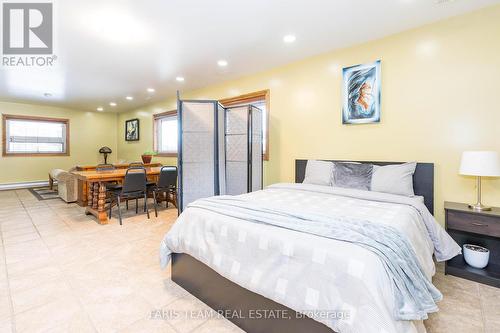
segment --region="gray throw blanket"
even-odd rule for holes
[[[395,311],[394,318],[398,320],[422,320],[428,318],[428,314],[438,310],[436,302],[442,299],[442,295],[426,277],[408,240],[394,228],[359,219],[295,211],[288,208],[253,203],[240,198],[224,196],[197,200],[188,206],[209,211],[255,223],[266,224],[337,240],[354,243],[375,253],[380,259],[394,285]]]

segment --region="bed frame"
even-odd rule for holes
[[[293,310],[285,306],[246,289],[225,278],[204,264],[187,254],[175,252],[172,256],[172,280],[212,308],[218,311],[229,311],[228,319],[245,331],[251,333],[301,333],[305,332],[312,333],[332,333],[333,331],[325,325],[307,317],[301,316]],[[434,185],[434,165],[430,163],[418,163],[413,179],[415,194],[423,196],[426,205],[431,213],[433,213]],[[290,319],[274,318],[257,319],[249,314],[256,310],[263,311],[272,310],[276,313],[289,315]],[[307,160],[295,160],[295,182],[303,182]],[[400,164],[400,162],[374,162],[360,161],[364,163],[370,163],[378,165]]]

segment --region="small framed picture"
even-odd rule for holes
[[[137,119],[134,119],[126,120],[125,125],[125,140],[128,141],[138,141],[139,139],[139,119],[135,118]]]
[[[376,123],[380,122],[381,86],[381,80],[380,59],[372,63],[354,66],[343,69],[343,105],[342,118],[343,124],[353,124]]]

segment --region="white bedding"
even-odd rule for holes
[[[168,249],[178,253],[187,253],[210,267],[223,276],[245,288],[285,305],[299,312],[304,312],[338,332],[425,332],[422,322],[398,321],[393,319],[394,301],[391,282],[379,258],[373,252],[354,244],[267,225],[253,223],[192,207],[184,211],[162,242],[162,250]],[[244,195],[256,202],[274,203],[308,211],[360,218],[395,227],[408,238],[426,275],[430,280],[435,271],[432,255],[437,242],[449,254],[460,249],[443,235],[437,225],[437,235],[429,236],[429,228],[424,222],[420,211],[409,205],[356,198],[358,190],[343,190],[347,196],[330,193],[326,186],[291,184],[272,187]],[[371,192],[370,197],[376,199],[378,194]]]

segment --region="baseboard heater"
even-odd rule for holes
[[[8,183],[0,184],[0,191],[5,190],[9,190],[22,189],[39,187],[48,186],[48,181],[46,180],[44,181],[40,181],[24,182]],[[57,181],[54,181],[54,184],[57,184]]]

